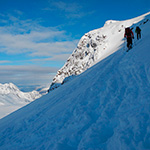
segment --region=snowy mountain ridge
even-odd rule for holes
[[[2,84],[0,82],[0,94],[7,94],[12,92],[19,91],[19,90],[14,84],[10,83]]]
[[[1,84],[0,82],[0,118],[1,118],[25,105],[35,100],[36,99],[40,98],[42,95],[38,92],[34,90],[35,91],[29,92],[23,92],[19,90],[19,88],[12,83]]]
[[[0,95],[4,95],[13,94],[17,96],[22,99],[26,99],[26,101],[30,102],[42,96],[40,95],[42,94],[38,94],[40,93],[36,91],[35,90],[31,92],[23,92],[19,90],[19,88],[12,83],[1,84],[0,82]]]
[[[146,21],[146,18],[144,17],[150,13],[148,13],[139,17],[125,21],[120,21],[110,20],[106,21],[104,27],[89,32],[84,35],[80,40],[77,47],[73,52],[64,65],[57,73],[55,77],[54,76],[53,81],[50,87],[50,91],[58,87],[62,84],[64,79],[70,76],[78,75],[80,74],[98,62],[105,58],[119,49],[119,45],[123,43],[122,38],[124,34],[125,28],[129,26],[133,26],[138,23],[145,18]]]

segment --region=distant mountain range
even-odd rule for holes
[[[42,95],[38,92],[34,90],[35,91],[29,92],[23,92],[19,90],[19,88],[12,83],[8,83],[4,84],[0,84],[0,118],[13,111],[33,101],[36,99],[41,97]]]

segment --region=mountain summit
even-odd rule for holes
[[[150,43],[150,15],[146,14],[137,18],[125,21],[108,21],[103,28],[107,27],[106,34],[109,42],[105,51],[105,55],[117,51],[91,67],[62,86],[52,91],[48,94],[24,107],[16,112],[0,120],[0,150],[8,149],[15,150],[19,149],[23,150],[30,149],[55,150],[146,150],[150,149],[150,66]],[[135,40],[134,46],[128,53],[124,50],[123,35],[124,30],[112,33],[113,26],[114,30],[119,29],[122,24],[125,26],[132,26],[134,31],[136,25],[139,25],[142,30],[142,39],[138,41]],[[115,34],[117,38],[115,39],[107,35],[111,35]]]
[[[136,24],[140,25],[140,21],[144,19],[145,15],[126,21],[118,21],[112,20],[106,21],[104,27],[89,32],[84,35],[80,40],[76,48],[67,60],[67,61],[64,65],[57,73],[53,79],[53,81],[50,87],[50,91],[53,90],[63,84],[64,79],[69,78],[71,78],[82,73],[89,68],[98,62],[105,58],[119,49],[120,49],[121,43],[122,45],[124,41],[122,39],[124,34],[125,28],[131,26],[134,28]],[[147,20],[145,17],[145,21]]]

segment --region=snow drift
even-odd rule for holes
[[[62,86],[12,114],[0,120],[0,149],[22,150],[27,149],[63,150],[144,150],[150,149],[150,58],[150,23],[149,19],[150,17],[148,14],[140,17],[136,24],[140,25],[143,34],[141,40],[137,41],[132,50],[127,53],[123,48],[123,42],[117,43],[118,51],[103,60],[90,68],[78,76],[74,77],[71,81],[67,82]],[[134,19],[125,21],[124,24],[129,24],[134,26]],[[118,33],[118,37],[123,38],[123,31]],[[108,22],[106,26],[112,26],[112,24],[117,22]],[[113,40],[111,44],[114,44],[115,40]],[[112,52],[114,50],[112,46]]]

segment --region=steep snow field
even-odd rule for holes
[[[136,42],[132,50],[127,53],[124,49],[123,41],[118,46],[118,51],[93,66],[81,74],[73,78],[72,80],[39,99],[31,103],[23,108],[0,120],[0,150],[27,150],[31,149],[44,150],[119,150],[146,150],[150,149],[150,21],[148,20],[145,24],[141,23],[142,35],[142,39]],[[147,17],[142,16],[140,20],[150,18],[149,14]],[[132,25],[131,20],[125,22]],[[122,39],[123,40],[123,34],[119,33]]]
[[[1,118],[7,115],[20,108],[34,100],[41,97],[41,93],[40,95],[39,92],[35,91],[29,92],[23,92],[18,89],[19,88],[15,86],[15,85],[11,83],[6,83],[8,84],[0,84],[0,118]]]
[[[78,75],[85,71],[92,66],[98,62],[105,58],[119,49],[120,49],[120,45],[124,42],[122,39],[124,32],[126,27],[131,26],[132,26],[133,30],[135,30],[135,25],[140,25],[141,27],[141,20],[143,23],[143,19],[146,21],[145,15],[142,15],[142,16],[128,20],[129,21],[116,21],[112,20],[106,21],[105,25],[102,28],[91,31],[85,34],[80,40],[77,47],[70,56],[67,60],[67,61],[61,69],[56,74],[50,87],[50,91],[53,90],[58,87],[62,84],[64,79],[69,77],[70,76]]]

